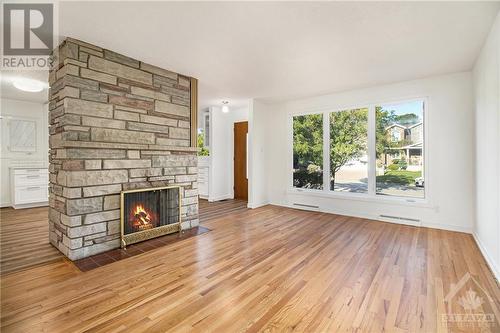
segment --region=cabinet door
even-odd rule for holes
[[[208,196],[208,172],[209,168],[203,167],[198,169],[198,190],[200,195],[204,196]]]
[[[33,186],[17,187],[15,191],[15,204],[24,204],[31,203],[44,202],[48,200],[48,189],[46,185],[36,185],[38,186]]]
[[[34,173],[32,174],[17,174],[13,177],[15,177],[15,182],[16,186],[22,187],[36,185],[47,185],[48,183],[48,176],[47,174],[39,173]]]
[[[210,147],[210,116],[208,112],[204,114],[204,122],[203,120],[204,126],[204,146],[206,147]]]

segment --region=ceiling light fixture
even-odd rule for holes
[[[46,87],[46,83],[37,80],[25,78],[16,78],[13,80],[13,84],[17,89],[28,92],[40,92]]]
[[[222,112],[224,113],[228,113],[229,111],[228,104],[230,103],[227,101],[222,101],[223,106],[222,107]]]

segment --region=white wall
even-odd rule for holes
[[[269,157],[267,156],[269,148],[272,146],[269,141],[274,139],[273,129],[275,124],[271,119],[276,113],[275,105],[270,105],[253,99],[250,105],[249,124],[249,159],[248,163],[249,169],[249,198],[248,207],[255,208],[262,206],[269,203],[268,172],[267,168],[270,166],[267,162]]]
[[[234,122],[248,121],[249,113],[249,107],[245,106],[237,109],[230,108],[229,113],[223,113],[220,107],[210,107],[210,120],[211,124],[210,129],[210,159],[209,194],[209,201],[215,201],[234,198],[234,139]]]
[[[476,135],[476,204],[476,221],[474,235],[483,253],[496,276],[500,281],[500,99],[500,63],[500,14],[499,14],[475,65],[473,72],[473,76],[475,99]]]
[[[256,197],[265,198],[263,191],[267,193],[267,200],[273,204],[290,206],[294,203],[317,205],[321,211],[377,219],[381,219],[379,215],[393,215],[421,219],[421,225],[468,232],[472,231],[474,215],[474,122],[471,73],[467,72],[364,89],[268,105],[255,101],[253,107],[252,135],[256,135],[264,150],[259,156],[253,155],[252,166],[252,192],[260,193]],[[287,161],[289,157],[287,143],[287,122],[288,114],[293,113],[329,109],[336,110],[366,103],[381,103],[422,97],[427,98],[426,119],[428,169],[426,175],[426,203],[412,203],[379,198],[374,200],[306,195],[287,189]]]
[[[0,112],[1,118],[0,123],[1,133],[0,168],[1,172],[0,179],[0,207],[9,206],[11,202],[10,195],[10,178],[9,167],[26,167],[30,166],[39,167],[48,167],[48,116],[47,105],[39,103],[28,102],[8,99],[2,99],[0,104],[1,106]],[[31,153],[21,152],[11,152],[9,149],[9,120],[13,118],[17,118],[25,120],[32,120],[36,122],[36,129],[37,141],[36,152]]]

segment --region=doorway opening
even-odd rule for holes
[[[238,122],[234,123],[234,193],[234,198],[237,199],[248,201],[248,160],[247,156],[248,148],[248,120],[243,122]]]

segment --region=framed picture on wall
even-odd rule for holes
[[[36,121],[29,120],[15,119],[11,119],[9,123],[9,150],[13,152],[36,152]]]

